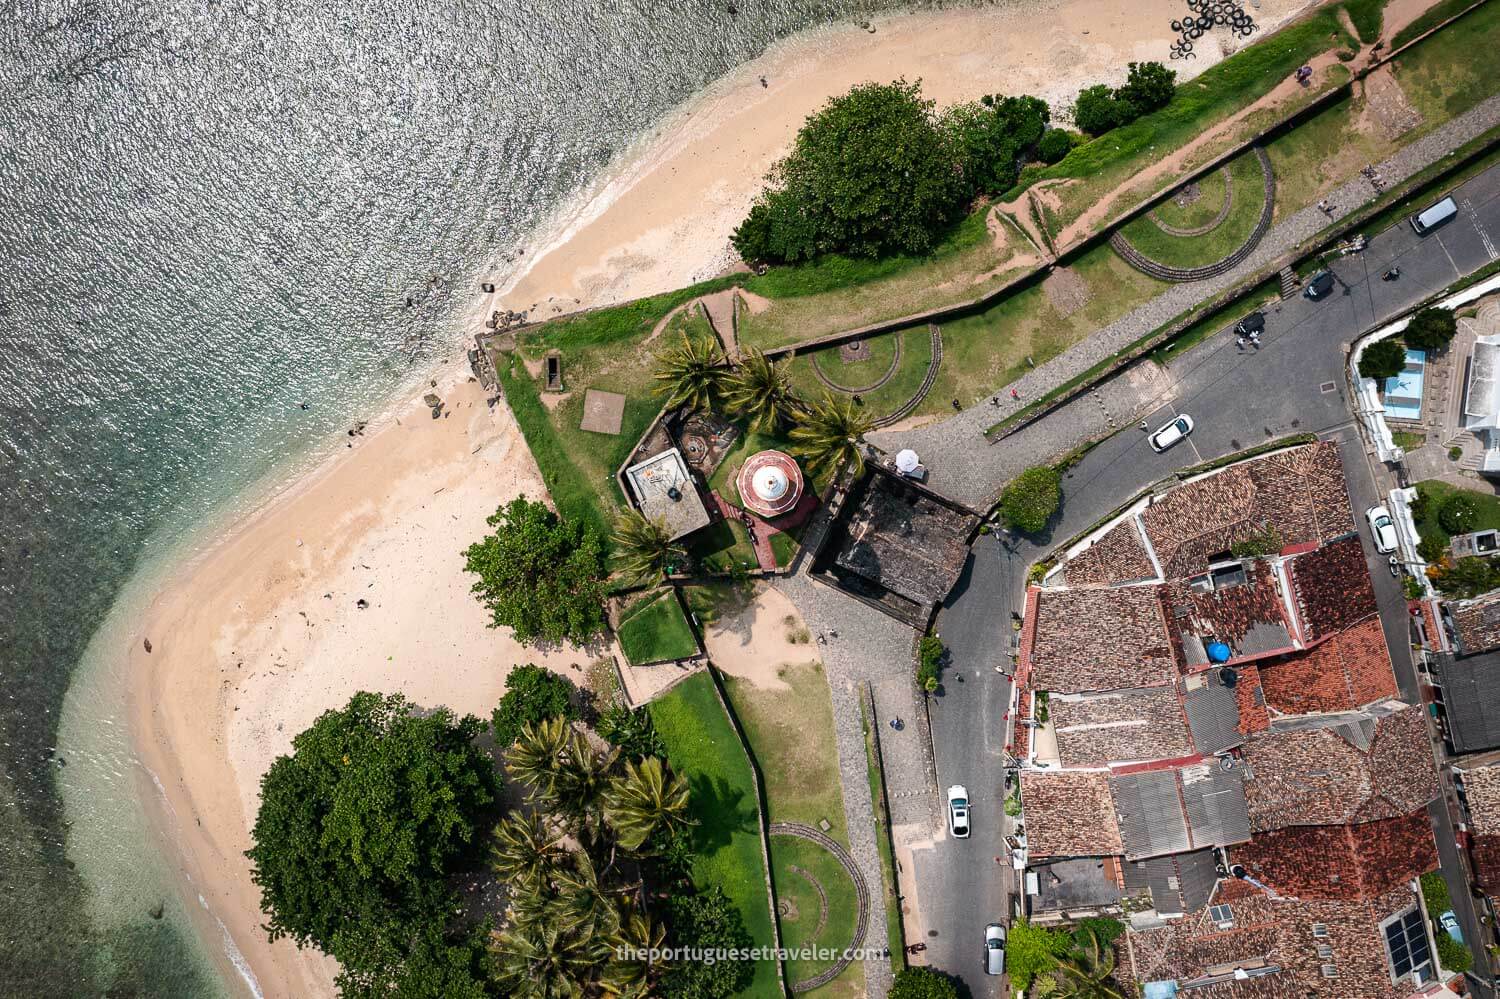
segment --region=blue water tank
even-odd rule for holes
[[[1232,657],[1232,652],[1229,646],[1223,642],[1215,641],[1208,644],[1206,648],[1206,653],[1211,663],[1223,663],[1228,661]]]

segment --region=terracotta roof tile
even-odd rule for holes
[[[1045,590],[1039,592],[1034,613],[1035,631],[1029,657],[1030,683],[1034,688],[1058,692],[1117,689],[1154,686],[1173,681],[1178,674],[1155,591],[1153,586],[1131,586],[1107,589]]]
[[[1050,772],[1021,771],[1021,790],[1029,852],[1032,857],[1113,856],[1122,853],[1122,845],[1107,775],[1103,772]]]
[[[1229,550],[1233,544],[1274,529],[1284,546],[1327,540],[1355,530],[1343,479],[1343,467],[1336,442],[1318,442],[1228,467],[1215,474],[1177,487],[1153,501],[1141,517],[1145,531],[1168,578],[1181,578],[1203,571],[1212,556]]]
[[[1252,830],[1263,831],[1298,825],[1319,825],[1371,821],[1410,813],[1433,799],[1438,791],[1425,721],[1421,707],[1406,705],[1370,723],[1272,731],[1252,739],[1242,750],[1253,777],[1245,782]],[[1354,745],[1369,730],[1368,750]]]
[[[1397,688],[1380,618],[1370,617],[1310,648],[1258,664],[1267,705],[1278,711],[1291,714],[1349,711],[1379,700],[1396,696]]]
[[[1261,672],[1255,664],[1246,664],[1236,668],[1238,680],[1235,691],[1239,715],[1238,731],[1243,735],[1250,735],[1267,730],[1270,726],[1270,720],[1265,693],[1262,687]]]
[[[1500,590],[1474,599],[1446,603],[1453,620],[1461,653],[1465,655],[1472,655],[1500,647]]]
[[[1500,765],[1464,768],[1462,780],[1470,816],[1470,826],[1475,833],[1490,834],[1500,834]]]
[[[1500,900],[1500,834],[1491,834],[1471,836],[1470,851],[1476,882],[1488,897]]]
[[[1171,759],[1191,755],[1194,750],[1175,686],[1164,686],[1099,694],[1053,695],[1049,701],[1050,720],[1055,727],[1062,765],[1068,767],[1104,765],[1108,763]]]
[[[1108,584],[1155,578],[1156,570],[1142,544],[1134,517],[1120,522],[1100,537],[1087,549],[1065,563],[1065,579],[1070,586]]]
[[[1378,612],[1373,589],[1360,540],[1355,536],[1295,557],[1289,563],[1293,589],[1303,624],[1305,641],[1311,642],[1342,630]]]
[[[1293,644],[1276,575],[1266,561],[1256,560],[1243,563],[1244,582],[1226,584],[1221,580],[1210,590],[1186,581],[1169,581],[1157,589],[1178,666],[1184,670],[1207,665],[1210,661],[1205,651],[1206,645],[1215,640],[1230,646],[1233,660],[1257,657],[1292,648]]]
[[[1321,899],[1354,900],[1379,896],[1437,867],[1437,858],[1430,820],[1425,810],[1420,809],[1409,814],[1357,825],[1295,826],[1255,834],[1250,843],[1228,847],[1229,863],[1243,865],[1250,875],[1280,895],[1302,900]]]

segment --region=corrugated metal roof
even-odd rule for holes
[[[1183,796],[1194,846],[1221,846],[1250,841],[1250,826],[1243,780],[1243,768],[1238,766],[1228,769],[1218,764],[1206,763],[1182,770]]]
[[[1444,709],[1447,715],[1449,736],[1457,753],[1475,752],[1500,747],[1500,653],[1492,652],[1458,659],[1446,654],[1437,657],[1437,672],[1444,688]]]
[[[1165,770],[1114,776],[1110,782],[1126,857],[1134,859],[1184,851],[1192,847],[1179,795],[1175,771]]]
[[[1242,744],[1244,739],[1238,728],[1239,718],[1238,704],[1234,690],[1222,682],[1223,669],[1212,669],[1197,677],[1188,677],[1185,681],[1184,706],[1193,740],[1200,753],[1215,754]]]
[[[1150,891],[1155,909],[1162,914],[1185,914],[1198,911],[1206,904],[1218,879],[1214,852],[1210,847],[1190,852],[1126,862],[1124,872],[1127,889],[1137,891],[1144,888]]]

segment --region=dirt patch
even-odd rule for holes
[[[710,659],[724,672],[747,680],[758,688],[787,691],[790,687],[777,673],[785,665],[820,661],[815,646],[811,644],[808,629],[792,603],[780,592],[762,584],[748,605],[736,612],[726,614],[705,630],[704,643]]]
[[[741,288],[737,290],[741,300],[752,315],[762,314],[771,309],[774,303],[767,298]]]
[[[544,405],[551,411],[556,409],[571,398],[572,392],[541,392],[539,396]]]
[[[1368,134],[1378,134],[1393,140],[1417,127],[1422,121],[1422,116],[1410,103],[1388,64],[1372,72],[1364,81],[1365,106],[1355,126]]]
[[[1090,299],[1087,283],[1072,269],[1067,267],[1061,267],[1054,270],[1042,283],[1043,290],[1052,306],[1056,309],[1060,316],[1067,317],[1086,305]]]
[[[1382,12],[1383,16],[1381,38],[1391,39],[1414,20],[1435,5],[1435,0],[1388,0]]]
[[[671,310],[656,323],[648,337],[641,342],[641,346],[646,346],[659,337],[671,321],[675,317],[685,309],[697,306],[700,300],[695,299]]]

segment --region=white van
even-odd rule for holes
[[[1432,229],[1448,221],[1457,214],[1457,208],[1454,199],[1450,196],[1445,198],[1421,212],[1411,217],[1410,221],[1415,232],[1419,235],[1424,235]]]

